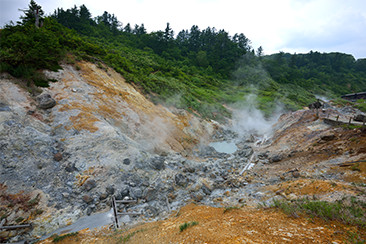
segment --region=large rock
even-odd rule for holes
[[[115,191],[115,188],[111,185],[110,185],[106,187],[106,193],[110,195],[113,195]]]
[[[48,109],[54,107],[56,105],[56,101],[52,98],[50,94],[44,93],[46,94],[42,94],[37,97],[37,100],[39,108],[46,109]]]
[[[361,122],[366,121],[366,116],[362,114],[358,114],[354,116],[354,121],[358,121]]]
[[[96,181],[92,179],[88,179],[84,184],[83,186],[84,190],[89,191],[94,188],[96,187]]]
[[[175,176],[175,181],[176,185],[184,187],[187,186],[188,182],[188,179],[182,174],[178,174],[176,175]]]
[[[157,190],[154,188],[147,188],[143,193],[143,198],[148,202],[156,199],[157,197]]]
[[[272,163],[279,162],[283,159],[283,156],[281,155],[273,155],[270,159],[271,164]]]
[[[163,157],[158,156],[160,157],[155,157],[151,160],[150,165],[152,169],[156,170],[160,170],[165,169],[165,162],[164,164],[165,158]]]
[[[326,134],[328,135],[324,135],[319,138],[323,141],[330,141],[335,139],[337,137],[333,134]]]
[[[4,103],[0,102],[0,112],[3,111],[11,111],[10,107]]]

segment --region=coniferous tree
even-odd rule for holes
[[[24,12],[25,16],[20,17],[22,21],[23,24],[30,23],[34,23],[36,27],[40,27],[42,25],[44,17],[44,11],[43,11],[41,6],[37,4],[34,0],[31,0],[27,10],[19,10]]]
[[[263,56],[263,49],[261,45],[259,48],[258,46],[257,53],[258,58],[259,57]]]
[[[163,36],[165,41],[169,41],[174,39],[174,33],[168,22]]]
[[[128,33],[132,33],[132,29],[130,23],[128,23],[123,29],[124,32]]]

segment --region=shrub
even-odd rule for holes
[[[53,237],[53,241],[51,242],[57,243],[55,242],[59,242],[65,239],[65,238],[74,236],[78,235],[78,232],[74,232],[70,233],[63,235],[60,236],[56,234]]]
[[[346,224],[350,224],[359,226],[365,229],[366,225],[366,217],[364,214],[366,211],[366,203],[360,200],[358,200],[354,197],[350,197],[334,202],[320,201],[314,200],[310,200],[306,198],[297,200],[292,202],[283,200],[274,200],[274,207],[278,208],[288,215],[293,217],[297,217],[302,214],[308,215],[312,217],[317,217],[321,218],[325,220],[335,220],[340,221]]]
[[[182,232],[188,228],[193,226],[198,225],[198,222],[194,221],[190,222],[185,222],[183,225],[182,223],[179,227],[181,233]]]

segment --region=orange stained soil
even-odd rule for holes
[[[355,227],[350,227],[334,221],[325,222],[318,219],[309,219],[301,217],[297,218],[292,218],[274,209],[257,209],[246,207],[239,209],[233,209],[225,211],[226,209],[190,204],[181,209],[178,213],[174,213],[170,218],[165,220],[143,224],[126,230],[111,231],[113,230],[83,231],[76,236],[65,238],[61,243],[136,243],[140,244],[147,243],[155,243],[159,244],[170,243],[262,243],[343,243],[350,238],[349,233],[361,233],[361,237],[364,233]],[[180,232],[180,226],[185,223],[191,223],[197,221],[196,225],[188,227],[184,230]],[[51,238],[40,243],[51,243],[53,238]]]
[[[267,189],[276,192],[282,192],[287,195],[293,193],[299,196],[302,195],[308,195],[310,196],[315,195],[319,195],[331,192],[342,192],[350,194],[355,193],[355,188],[343,182],[326,180],[304,179],[300,179],[298,180],[293,180],[280,183],[272,186],[268,186]]]
[[[68,130],[73,128],[79,131],[86,130],[93,133],[100,130],[95,122],[106,120],[118,126],[132,130],[127,134],[139,137],[136,133],[138,131],[145,133],[144,138],[150,137],[155,138],[164,134],[166,138],[163,143],[169,148],[175,151],[180,152],[191,149],[199,139],[206,137],[208,133],[202,125],[192,126],[194,118],[194,116],[186,112],[177,114],[173,113],[161,105],[156,105],[150,101],[144,96],[133,86],[127,83],[121,75],[109,68],[102,69],[91,63],[83,62],[77,62],[80,69],[78,72],[65,71],[62,90],[55,90],[57,100],[62,100],[68,98],[69,102],[59,104],[59,111],[64,111],[77,110],[76,116],[70,116],[70,125],[64,126]],[[89,88],[82,88],[88,92],[89,100],[82,99],[83,97],[76,92],[71,92],[81,79],[88,84]],[[163,134],[160,127],[164,128]],[[162,126],[155,126],[158,124]]]

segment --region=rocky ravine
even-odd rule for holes
[[[200,120],[186,112],[153,104],[115,72],[105,67],[101,69],[90,63],[78,63],[79,70],[65,64],[62,71],[46,73],[49,77],[59,80],[43,91],[55,99],[56,104],[46,96],[44,100],[31,98],[28,93],[14,84],[12,79],[3,77],[0,84],[0,106],[1,214],[8,224],[33,223],[33,230],[1,232],[1,238],[16,240],[25,238],[34,239],[73,222],[79,217],[110,209],[110,195],[120,199],[137,199],[138,203],[127,210],[142,213],[138,218],[124,218],[125,223],[129,224],[166,217],[171,211],[176,210],[190,202],[197,202],[212,206],[254,205],[264,202],[270,203],[273,198],[294,199],[303,196],[316,196],[321,199],[335,200],[346,195],[358,196],[362,200],[363,187],[350,182],[365,183],[365,172],[363,167],[359,172],[338,167],[345,162],[366,160],[366,147],[365,130],[349,130],[331,127],[315,117],[314,112],[306,110],[283,115],[274,127],[276,132],[271,139],[261,143],[255,135],[238,136],[238,134],[213,121]],[[220,153],[207,145],[212,140],[234,141],[239,150],[232,154]],[[328,113],[335,114],[339,111],[328,108]]]

